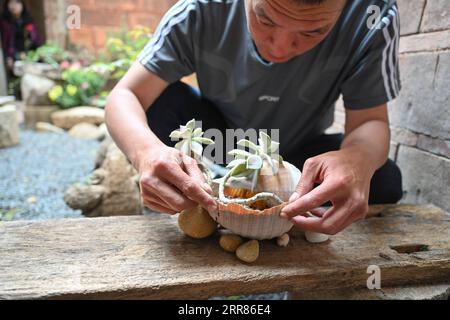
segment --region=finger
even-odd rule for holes
[[[282,211],[283,215],[289,217],[293,217],[295,216],[317,208],[331,200],[340,192],[335,184],[331,181],[325,181],[321,185],[284,207]]]
[[[165,170],[164,174],[164,178],[169,182],[179,189],[184,195],[195,202],[199,204],[210,212],[217,212],[218,210],[216,202],[211,195],[207,193],[204,189],[200,187],[196,181],[189,176],[186,172],[184,172],[180,166],[170,166]]]
[[[169,208],[162,206],[158,203],[157,203],[150,201],[144,201],[143,204],[146,207],[155,212],[161,213],[165,213],[173,215],[177,213],[177,212]]]
[[[304,165],[303,170],[299,184],[296,189],[295,193],[291,197],[288,202],[292,202],[298,199],[313,190],[315,182],[317,181],[317,177],[320,171],[320,167],[319,162],[314,160],[311,158],[306,161]]]
[[[325,214],[320,218],[312,217],[314,218],[308,218],[301,216],[294,217],[292,221],[296,226],[304,230],[320,233],[331,235],[334,235],[343,230],[347,225],[350,221],[354,220],[352,213],[348,211],[348,206],[344,205],[336,205],[325,212]]]
[[[151,184],[144,184],[143,186],[144,196],[150,196],[149,200],[162,204],[167,207],[178,212],[180,212],[186,209],[192,208],[197,206],[197,203],[191,200],[186,197],[177,189],[165,182],[159,179],[155,179]]]
[[[326,207],[318,207],[320,208],[316,208],[309,211],[311,214],[317,217],[323,217],[323,216],[326,212],[327,211],[330,209]]]
[[[203,189],[210,194],[214,193],[213,192],[211,188],[207,183],[205,177],[203,173],[200,169],[197,163],[194,159],[183,154],[182,157],[182,161],[186,172],[192,179],[196,180]]]

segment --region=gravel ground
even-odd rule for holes
[[[18,146],[0,150],[0,219],[7,220],[40,220],[73,217],[81,217],[81,211],[75,211],[68,207],[63,200],[63,194],[68,187],[77,182],[84,182],[93,169],[97,149],[100,142],[82,140],[73,138],[66,134],[62,135],[50,133],[41,133],[27,130],[21,132],[21,142]]]

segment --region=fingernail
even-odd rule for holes
[[[204,183],[202,186],[205,191],[211,194],[213,193],[213,191],[211,187],[210,187],[208,183]]]
[[[293,202],[300,198],[300,195],[296,192],[290,197],[289,202]]]
[[[285,219],[289,219],[289,217],[285,212],[281,212],[280,215],[281,218]]]
[[[210,206],[208,211],[212,214],[216,214],[218,213],[218,209],[217,205],[214,205]]]
[[[214,203],[208,206],[208,210],[210,213],[217,214],[218,211],[219,213],[219,207],[218,209],[217,203],[214,202]]]

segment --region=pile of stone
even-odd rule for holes
[[[139,175],[124,155],[109,136],[102,142],[97,155],[96,164],[96,168],[90,176],[89,183],[84,185],[78,184],[73,186],[66,191],[64,198],[65,202],[72,208],[76,210],[81,210],[84,215],[90,217],[128,215],[138,215],[142,214],[143,210],[141,203],[139,183]]]
[[[86,106],[78,107],[67,110],[61,111],[58,106],[53,105],[48,96],[49,91],[61,80],[61,70],[48,64],[40,63],[30,63],[16,62],[14,68],[14,73],[21,78],[21,89],[24,108],[24,119],[27,127],[41,132],[49,132],[61,134],[67,131],[72,137],[83,139],[102,139],[107,135],[106,128],[104,124],[104,110],[98,108]]]

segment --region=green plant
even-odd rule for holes
[[[10,209],[6,209],[0,208],[0,221],[12,221],[17,214],[20,213],[21,210],[16,208]]]
[[[261,131],[259,137],[257,145],[249,140],[244,139],[239,141],[237,145],[251,149],[254,153],[245,150],[237,149],[230,151],[228,154],[236,158],[228,164],[227,168],[230,169],[221,182],[219,186],[219,199],[224,203],[232,203],[244,205],[248,205],[260,200],[272,199],[279,204],[283,203],[283,200],[273,192],[262,192],[248,199],[230,199],[226,197],[224,192],[227,181],[231,178],[244,180],[251,179],[251,191],[255,190],[258,183],[258,180],[265,161],[271,169],[274,176],[278,173],[279,166],[283,162],[283,158],[277,153],[280,145],[278,142],[272,141],[271,137]]]
[[[50,43],[44,45],[33,51],[28,52],[25,56],[23,60],[26,62],[40,62],[47,63],[55,67],[59,67],[59,63],[69,58],[69,53],[57,46]]]
[[[107,41],[105,52],[101,53],[94,63],[87,67],[83,67],[84,63],[64,53],[64,51],[54,46],[48,45],[41,48],[32,53],[28,57],[29,61],[34,61],[43,60],[48,63],[57,64],[63,70],[62,79],[62,83],[54,87],[49,93],[50,100],[63,108],[70,108],[82,105],[91,105],[99,107],[104,107],[108,93],[104,87],[110,88],[118,79],[122,78],[145,46],[151,38],[150,30],[143,27],[137,27],[129,31],[124,28],[120,33],[110,36]]]
[[[129,30],[125,28],[120,32],[109,36],[106,43],[106,51],[100,54],[99,61],[102,61],[106,64],[108,64],[111,71],[110,78],[113,79],[121,79],[131,65],[137,58],[139,54],[150,40],[152,36],[149,28],[139,26]]]
[[[63,72],[62,77],[64,82],[63,85],[57,85],[49,91],[49,99],[63,108],[69,108],[84,105],[90,105],[93,97],[101,92],[105,84],[105,79],[99,74],[90,68],[84,68],[78,69],[72,68]]]

